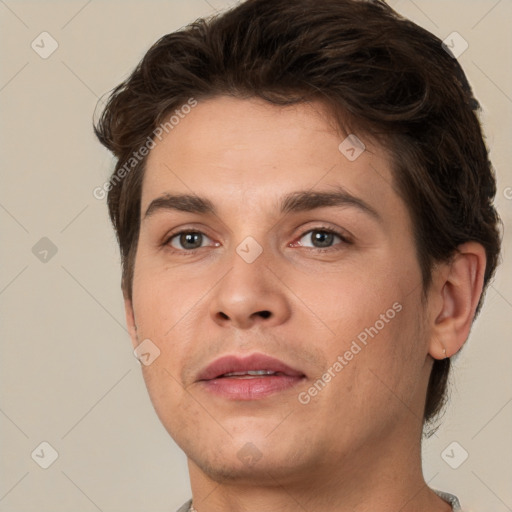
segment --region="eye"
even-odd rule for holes
[[[298,242],[300,246],[317,248],[319,249],[331,248],[336,241],[336,239],[340,242],[349,243],[347,239],[342,234],[330,229],[316,228],[308,231],[302,235]],[[306,245],[308,240],[312,245]]]
[[[290,246],[296,246],[307,247],[320,250],[330,250],[335,245],[340,242],[349,244],[350,242],[343,234],[332,229],[322,228],[315,228],[304,233],[297,242],[290,244]],[[213,242],[210,238],[200,231],[186,230],[172,234],[163,244],[169,246],[174,250],[181,252],[192,252],[208,245],[217,246],[221,244]]]
[[[203,243],[204,239],[210,240],[207,236],[202,233],[198,231],[182,231],[173,235],[167,239],[166,244],[177,250],[185,250],[189,251],[201,248]]]

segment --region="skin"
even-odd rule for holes
[[[148,338],[160,349],[160,356],[142,369],[151,400],[162,423],[187,456],[195,508],[200,512],[282,510],[445,512],[451,508],[427,487],[421,471],[421,431],[426,389],[433,359],[455,354],[467,338],[482,286],[485,254],[480,244],[465,243],[453,261],[435,267],[426,302],[422,302],[421,274],[415,250],[411,219],[405,204],[392,186],[391,161],[385,150],[359,134],[367,149],[354,161],[349,161],[337,148],[345,136],[336,130],[319,102],[280,108],[260,100],[219,97],[202,101],[150,151],[143,183],[140,236],[136,255],[132,297],[125,297],[126,313],[134,347]],[[303,372],[307,377],[295,387],[262,399],[243,402],[213,395],[197,382],[198,372],[222,354],[247,355],[257,352],[268,354]],[[379,218],[351,205],[323,207],[304,212],[280,213],[279,202],[284,195],[300,190],[331,192],[341,187],[374,209]],[[350,347],[353,341],[398,302],[402,309],[305,405],[298,400]],[[209,199],[217,209],[215,214],[192,213],[162,208],[144,216],[152,201],[166,193],[194,194]],[[248,264],[235,250],[250,235],[263,248],[259,258]],[[340,231],[349,242],[335,236],[324,253],[311,235],[326,228]],[[180,245],[180,237],[168,238],[181,229],[203,233],[194,249]],[[243,447],[255,456],[251,463],[237,455]]]

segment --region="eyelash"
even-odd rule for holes
[[[170,246],[170,243],[174,238],[183,234],[200,234],[206,236],[206,234],[198,230],[185,229],[174,233],[168,236],[162,245],[175,253],[180,253],[185,256],[191,256],[198,250],[204,248],[204,247],[193,249],[176,249]],[[302,233],[298,238],[299,240],[309,233],[316,232],[331,234],[338,236],[343,244],[351,246],[352,242],[344,233],[334,229],[322,226],[317,226],[317,227],[309,229]],[[341,250],[341,248],[337,249],[333,247],[324,248],[306,247],[305,248],[321,253],[331,252]]]

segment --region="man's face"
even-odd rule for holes
[[[340,460],[363,460],[396,443],[418,442],[423,404],[431,364],[427,358],[429,332],[423,327],[421,274],[415,251],[411,221],[405,206],[393,187],[389,159],[382,149],[359,135],[366,148],[356,159],[358,150],[336,133],[320,103],[282,108],[259,100],[243,100],[221,97],[200,102],[150,151],[142,189],[141,226],[135,264],[132,303],[126,301],[129,319],[132,309],[137,330],[133,345],[149,338],[161,354],[143,370],[150,397],[165,428],[187,454],[193,467],[215,478],[262,479],[269,473],[283,481],[314,466],[328,470],[339,467]],[[202,210],[191,201],[166,201],[166,195],[189,195],[209,201],[214,211]],[[267,375],[253,374],[250,370],[275,372]],[[228,355],[231,359],[209,366]]]

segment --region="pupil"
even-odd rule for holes
[[[318,231],[314,232],[314,240],[319,243],[321,247],[328,247],[332,242],[333,233],[328,233],[324,231]]]
[[[201,234],[199,233],[186,233],[181,235],[180,243],[181,243],[183,247],[192,248],[197,248],[201,246],[201,238],[200,240]],[[192,244],[194,246],[192,247],[188,246],[188,244]]]

